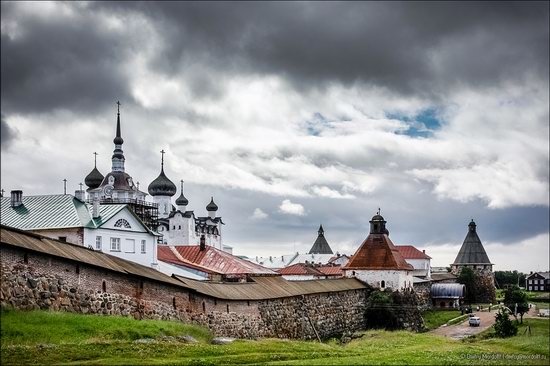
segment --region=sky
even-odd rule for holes
[[[68,179],[68,192],[74,192],[94,166],[94,152],[98,152],[97,166],[104,175],[110,171],[116,120],[116,101],[120,101],[126,170],[144,189],[160,172],[160,150],[165,149],[165,173],[175,184],[184,179],[188,208],[203,216],[212,195],[224,220],[223,239],[238,255],[265,256],[307,252],[315,241],[320,223],[333,250],[352,255],[369,233],[369,220],[380,207],[394,244],[412,244],[430,254],[433,266],[447,266],[455,259],[471,219],[476,221],[479,235],[496,270],[543,271],[549,267],[549,2],[182,2],[2,2],[1,7],[1,185],[4,190],[22,189],[24,195],[63,193],[63,179]]]

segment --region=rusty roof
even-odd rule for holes
[[[208,269],[217,273],[237,275],[278,275],[276,272],[264,267],[215,248],[207,245],[205,250],[201,251],[199,246],[195,245],[187,246],[182,245],[180,246],[159,246],[157,251],[159,260],[166,261],[170,261],[175,265],[179,261],[181,265],[192,264]]]
[[[21,248],[83,263],[113,271],[147,278],[158,281],[167,283],[181,287],[181,283],[170,277],[152,268],[148,267],[104,253],[100,251],[95,251],[82,246],[52,239],[36,234],[1,225],[0,228],[0,236],[2,245],[9,245]]]
[[[364,289],[366,286],[359,281],[353,278],[347,278],[327,280],[288,281],[281,277],[274,276],[264,277],[254,277],[253,282],[241,283],[215,283],[203,281],[192,280],[176,275],[172,276],[183,282],[186,286],[206,295],[217,298],[231,300],[263,300],[319,293]]]
[[[316,268],[311,265],[302,263],[297,263],[290,266],[283,268],[277,270],[278,273],[282,275],[307,275],[320,276],[324,276],[324,274]]]
[[[324,274],[328,276],[343,276],[343,274],[342,267],[338,265],[339,266],[321,266],[317,268],[320,271]]]
[[[399,252],[399,251],[389,238],[387,234],[369,234],[362,244],[343,269],[365,269],[384,270],[388,269],[409,270],[413,270],[413,266],[407,263]]]
[[[396,246],[403,258],[408,259],[431,259],[431,257],[429,256],[423,251],[418,250],[417,248],[411,245],[398,245]]]

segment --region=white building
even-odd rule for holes
[[[426,254],[425,250],[421,251],[415,247],[411,245],[398,245],[396,246],[401,255],[407,263],[411,264],[414,268],[413,276],[418,277],[424,279],[431,279],[431,257]]]
[[[389,238],[389,233],[386,227],[386,222],[382,216],[377,213],[370,222],[370,233],[349,261],[343,268],[345,277],[354,277],[367,283],[376,288],[398,290],[408,289],[413,287],[413,273],[414,267],[405,261],[396,247]]]
[[[157,234],[151,231],[126,204],[99,205],[94,208],[92,204],[87,203],[69,194],[61,195],[51,195],[23,196],[22,191],[12,191],[11,197],[1,197],[1,224],[43,235],[52,238],[80,245],[138,263],[150,267],[157,268]]]

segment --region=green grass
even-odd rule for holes
[[[178,322],[151,320],[138,321],[128,317],[111,317],[92,315],[83,315],[61,312],[50,312],[38,311],[24,312],[12,310],[2,310],[1,317],[1,323],[2,347],[9,345],[20,345],[74,343],[89,341],[131,341],[142,338],[154,338],[164,336],[190,335],[200,340],[210,340],[211,334],[203,328]]]
[[[424,321],[425,327],[430,330],[435,329],[442,325],[447,323],[448,321],[461,315],[461,312],[456,310],[430,310],[432,311],[427,311],[422,314]]]
[[[119,318],[105,317],[93,328],[71,330],[69,326],[54,323],[61,320],[56,313],[42,313],[41,322],[33,323],[38,315],[31,313],[12,313],[7,315],[2,312],[2,364],[63,364],[96,365],[128,364],[133,365],[158,364],[205,365],[234,364],[337,365],[370,364],[512,364],[549,364],[549,342],[548,319],[529,319],[523,323],[531,325],[531,337],[521,334],[524,328],[520,328],[520,335],[509,339],[484,339],[480,337],[465,341],[457,341],[427,333],[415,333],[404,331],[391,332],[378,330],[365,332],[363,337],[341,346],[336,340],[325,343],[266,339],[257,341],[241,340],[225,346],[209,345],[207,335],[198,344],[189,344],[161,341],[151,344],[138,344],[131,342],[132,335],[115,340],[98,328],[114,328]],[[4,329],[13,328],[13,324],[5,326],[6,321],[10,323],[15,321],[29,331],[40,334],[57,333],[58,337],[45,347],[42,343],[49,343],[36,336],[23,337],[26,343],[16,344],[9,333],[4,333]],[[164,330],[147,331],[149,335],[165,333],[167,329],[181,329],[182,324],[166,322],[151,322]],[[129,319],[131,328],[141,329],[141,324],[150,322]],[[72,315],[77,318],[99,318],[94,316]],[[73,320],[73,325],[83,324],[81,320]],[[66,329],[62,332],[55,330],[60,326]],[[527,359],[518,361],[518,357],[532,357]],[[75,342],[73,335],[80,339]],[[56,320],[50,322],[49,316]]]

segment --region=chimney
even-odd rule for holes
[[[75,193],[75,198],[83,202],[85,201],[85,191],[83,190],[76,190]]]
[[[22,194],[23,194],[22,190],[12,190],[11,193],[11,200],[10,204],[12,208],[18,207],[22,205]]]
[[[422,252],[425,254],[425,250],[423,248]]]
[[[199,250],[201,251],[205,251],[206,244],[205,241],[205,235],[203,235],[205,234],[201,235],[200,240],[200,245]]]
[[[96,219],[100,217],[99,208],[100,208],[100,204],[99,197],[98,197],[94,195],[92,202],[92,215],[93,219]]]

